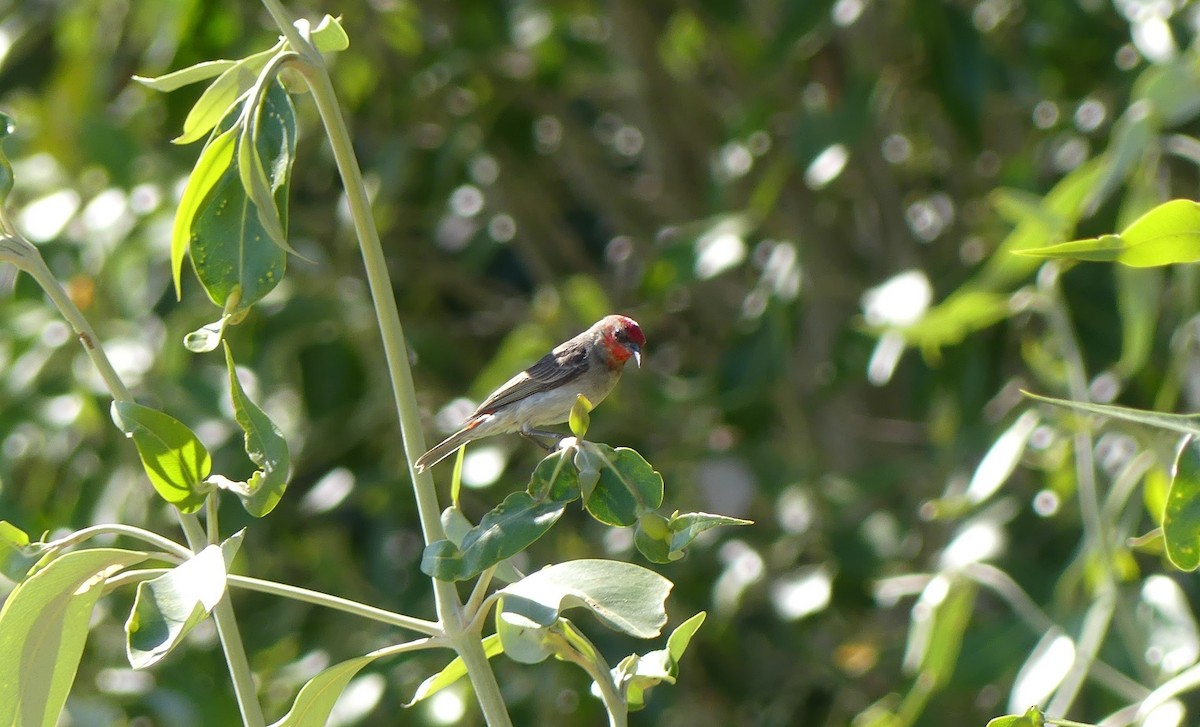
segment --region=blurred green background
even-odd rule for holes
[[[1196,278],[1190,268],[1136,275],[1104,265],[1045,268],[1008,250],[1114,231],[1157,201],[1196,196],[1200,55],[1189,49],[1200,15],[1186,0],[749,0],[412,3],[358,0],[340,5],[289,4],[297,15],[341,14],[352,46],[333,60],[333,76],[371,191],[432,442],[494,385],[609,311],[636,317],[650,339],[644,362],[593,415],[590,439],[636,448],[664,474],[670,508],[754,518],[754,527],[713,530],[681,562],[654,568],[675,582],[671,625],[701,609],[710,612],[674,686],[659,687],[633,725],[978,725],[1007,710],[1017,674],[1044,633],[991,591],[964,590],[957,617],[931,618],[929,578],[973,562],[992,564],[1073,635],[1091,600],[1071,450],[1071,419],[1029,409],[1019,388],[1066,396],[1071,346],[1038,307],[1039,296],[1064,301],[1095,396],[1141,407],[1193,408]],[[7,148],[16,168],[15,216],[93,323],[136,396],[196,428],[230,478],[250,473],[226,397],[223,359],[184,351],[182,336],[219,316],[188,269],[176,303],[168,263],[172,210],[200,147],[170,145],[200,88],[159,95],[130,81],[214,58],[237,58],[275,43],[273,23],[254,1],[17,0],[0,5],[0,105],[19,125]],[[421,540],[370,303],[335,169],[309,100],[298,96],[299,151],[291,193],[290,242],[306,257],[228,338],[254,379],[250,391],[288,435],[296,469],[286,498],[269,518],[253,523],[234,500],[222,512],[226,529],[250,525],[237,570],[430,617],[430,586],[418,568]],[[176,531],[108,414],[108,399],[73,337],[30,279],[5,268],[0,313],[0,516],[33,534],[117,520]],[[127,588],[102,602],[69,707],[70,725],[233,725],[237,713],[211,622],[199,628],[187,647],[147,673],[127,669],[121,628],[133,594]],[[233,599],[269,719],[283,714],[300,685],[322,667],[402,638],[376,624],[255,593]],[[480,724],[463,692],[403,711],[418,683],[447,661],[440,651],[378,663],[355,681],[335,724]],[[498,675],[517,725],[605,724],[583,672],[559,663],[527,667],[498,659]],[[1175,673],[1149,658],[1144,583],[1165,568],[1158,558],[1121,551],[1117,633],[1100,655],[1144,689]],[[539,452],[515,436],[472,448],[464,506],[476,518],[524,482]],[[529,566],[590,555],[642,562],[627,531],[608,531],[574,510],[529,552]],[[1143,448],[1169,464],[1171,443],[1116,430],[1096,441],[1102,489]],[[1007,429],[1023,463],[998,491],[964,496],[985,454]],[[1131,700],[1110,685],[1089,681],[1071,707],[1074,718],[1096,721]],[[1195,582],[1169,580],[1184,615],[1169,624],[1194,641]],[[1154,526],[1138,495],[1110,515],[1131,536]],[[644,646],[587,622],[581,624],[611,660]]]

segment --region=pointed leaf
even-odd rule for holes
[[[247,194],[242,182],[239,163],[235,158],[226,168],[194,215],[191,226],[189,247],[194,268],[209,297],[229,315],[243,313],[275,287],[283,277],[287,256],[263,225],[256,207]],[[295,146],[295,125],[294,112],[288,95],[277,82],[273,82],[263,97],[262,117],[255,147],[266,169],[281,223],[286,231],[288,189]],[[221,128],[235,128],[238,113],[236,109],[221,122]]]
[[[323,670],[306,683],[297,695],[292,707],[285,716],[269,727],[326,727],[330,714],[345,688],[358,672],[377,659],[387,654],[385,650],[376,652],[335,664]]]
[[[563,610],[574,607],[586,607],[609,627],[640,638],[650,638],[659,634],[666,621],[665,600],[673,586],[669,580],[640,566],[614,561],[585,559],[566,562],[546,567],[499,591],[503,596],[502,618],[516,625],[532,627],[544,627],[553,624]]]
[[[244,92],[256,82],[259,73],[277,51],[273,48],[241,59],[225,69],[198,99],[185,120],[182,134],[171,142],[178,144],[187,144],[198,140],[210,132],[222,118],[228,115]]]
[[[1040,420],[1037,412],[1031,409],[1022,413],[1012,425],[999,436],[977,466],[964,496],[967,502],[972,505],[980,504],[993,495],[1013,473],[1020,462],[1029,439]]]
[[[631,711],[643,708],[645,704],[646,694],[651,688],[663,682],[674,684],[678,675],[678,665],[692,638],[706,618],[706,612],[701,611],[678,626],[669,637],[667,648],[638,656],[623,669],[619,666],[613,670],[614,679],[621,679],[616,683],[623,688],[628,706]]]
[[[1007,715],[995,718],[988,722],[987,727],[1045,727],[1045,718],[1041,711],[1035,706],[1029,708],[1025,714],[1021,715]]]
[[[668,524],[673,534],[670,546],[671,554],[681,553],[699,534],[715,527],[735,525],[740,526],[752,525],[753,521],[726,516],[704,513],[688,513],[673,515]]]
[[[464,580],[477,575],[487,568],[520,552],[542,536],[562,516],[566,502],[536,500],[525,492],[515,492],[482,518],[480,523],[465,534],[459,548],[449,541],[436,541],[426,548],[421,565],[422,572],[442,580]]]
[[[1200,415],[1186,415],[1157,412],[1110,405],[1098,404],[1046,397],[1023,391],[1024,395],[1032,399],[1057,406],[1161,429],[1187,434],[1200,434]]]
[[[14,589],[0,609],[0,724],[30,727],[55,727],[74,679],[87,636],[92,609],[102,594],[105,580],[122,569],[149,558],[149,553],[116,549],[98,548],[71,552],[56,557]]]
[[[207,450],[194,433],[179,421],[162,412],[127,401],[114,401],[111,410],[113,421],[126,435],[134,440],[144,467],[153,486],[164,499],[185,513],[195,512],[203,503],[210,486],[203,482],[211,470],[211,459]]]
[[[412,700],[403,706],[409,707],[433,695],[456,682],[468,673],[461,658],[457,657],[439,672],[424,680],[417,690]],[[482,644],[485,654],[489,659],[503,652],[503,646],[498,634],[492,634],[483,639]]]
[[[125,626],[127,654],[131,666],[136,669],[145,668],[157,663],[179,644],[194,627],[204,620],[225,594],[227,570],[243,538],[244,530],[227,539],[221,546],[210,545],[193,557],[164,575],[138,584],[133,607]]]
[[[172,273],[177,299],[181,298],[181,272],[183,258],[189,247],[195,216],[213,188],[225,175],[233,159],[236,129],[231,129],[210,139],[199,156],[187,183],[176,211],[172,230],[171,257]]]
[[[624,447],[613,449],[605,445],[589,443],[580,443],[596,453],[603,463],[599,479],[593,492],[586,502],[586,508],[593,517],[603,523],[619,527],[626,527],[634,524],[641,513],[657,509],[662,504],[664,483],[660,474],[636,451]]]
[[[247,482],[241,483],[244,487],[235,489],[245,508],[253,517],[263,517],[273,510],[286,489],[290,466],[290,457],[287,443],[279,429],[261,409],[247,397],[238,378],[230,347],[226,342],[225,349],[231,396],[236,420],[244,432],[244,448],[250,459],[258,468]]]
[[[1015,254],[1035,257],[1080,260],[1098,262],[1114,262],[1120,259],[1122,253],[1127,247],[1125,242],[1119,235],[1102,235],[1104,236],[1060,243],[1043,247],[1014,250]]]
[[[0,520],[0,574],[14,581],[19,581],[23,579],[31,568],[46,552],[47,546],[42,543],[31,543],[29,536],[19,528],[6,521]]]
[[[221,59],[203,62],[156,77],[133,76],[132,80],[157,91],[164,92],[170,92],[190,84],[206,80],[217,76],[236,65],[237,61]]]
[[[1172,479],[1164,512],[1162,529],[1168,558],[1178,569],[1192,571],[1200,567],[1200,443],[1194,435],[1188,435],[1181,442],[1172,474]]]

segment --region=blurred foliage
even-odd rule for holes
[[[1010,253],[1123,230],[1159,201],[1197,195],[1200,50],[1190,47],[1199,15],[1192,2],[968,0],[428,3],[379,0],[344,7],[292,6],[294,13],[340,12],[352,45],[336,59],[334,78],[372,194],[432,436],[458,423],[463,405],[608,311],[635,316],[649,337],[645,360],[591,416],[591,437],[636,448],[663,474],[673,507],[755,519],[756,527],[708,531],[682,560],[655,568],[675,582],[671,620],[708,610],[671,692],[655,691],[635,725],[978,725],[1049,697],[1027,691],[1035,666],[1083,645],[1098,602],[1115,624],[1096,647],[1105,666],[1064,701],[1076,718],[1099,720],[1197,660],[1170,647],[1195,642],[1196,583],[1175,576],[1159,554],[1130,550],[1125,541],[1160,522],[1175,438],[1110,424],[1091,437],[1082,419],[1048,407],[1032,420],[1020,388],[1165,410],[1198,408],[1195,268],[1139,271],[1044,261]],[[265,12],[254,2],[79,0],[9,3],[0,10],[0,108],[18,122],[6,148],[18,181],[8,201],[141,400],[167,410],[198,432],[219,471],[250,478],[220,356],[189,354],[182,337],[213,319],[212,307],[189,269],[176,303],[170,261],[172,214],[198,150],[171,145],[199,91],[152,92],[131,81],[215,58],[237,58],[276,42]],[[309,103],[299,96],[288,239],[302,256],[230,337],[248,394],[281,426],[293,457],[294,479],[272,515],[251,528],[232,568],[422,615],[431,610],[418,529],[373,316],[335,171]],[[174,527],[108,412],[109,402],[77,343],[29,278],[5,270],[0,322],[0,516],[30,533],[114,521]],[[73,724],[234,724],[237,712],[210,621],[191,631],[187,649],[144,672],[127,669],[120,626],[134,595],[123,590],[102,602],[68,708]],[[380,627],[299,603],[239,592],[234,601],[268,716],[283,714],[301,684],[325,666],[395,640]],[[496,661],[516,724],[602,724],[603,712],[578,671]],[[339,724],[389,724],[427,676],[446,666],[440,654],[376,662],[357,677]],[[461,508],[474,519],[518,489],[540,453],[516,437],[472,447]],[[573,508],[530,553],[533,564],[604,554],[637,561],[632,537],[613,537]],[[413,719],[439,725],[455,704],[431,699]],[[619,634],[601,634],[596,647],[620,655],[638,646]],[[252,521],[234,501],[221,510],[230,531]]]

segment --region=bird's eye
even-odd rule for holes
[[[629,339],[628,336],[628,332],[624,329],[620,329],[616,332],[615,336],[618,341],[624,343],[628,343]]]

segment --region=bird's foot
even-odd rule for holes
[[[548,452],[552,452],[556,450],[559,444],[566,435],[546,430],[532,429],[522,429],[519,434]],[[552,440],[553,444],[548,444],[545,440]]]

